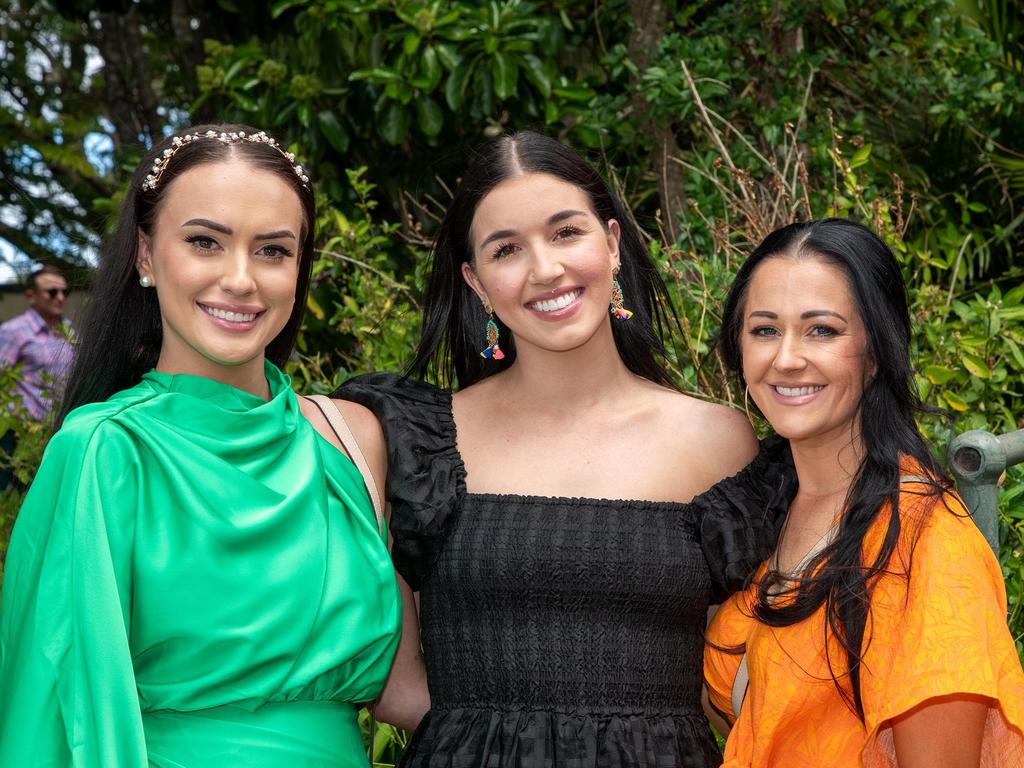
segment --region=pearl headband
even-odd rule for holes
[[[263,131],[250,134],[243,132],[232,132],[228,133],[209,130],[202,134],[187,134],[183,136],[173,138],[171,147],[164,150],[154,163],[149,174],[145,178],[141,186],[142,191],[155,190],[169,162],[180,148],[195,141],[205,139],[214,139],[226,144],[244,142],[265,144],[272,147],[282,154],[291,164],[294,171],[304,186],[309,190],[310,186],[309,180],[301,165],[295,163],[295,156],[281,147],[274,138],[270,137]]]

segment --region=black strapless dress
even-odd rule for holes
[[[457,451],[450,393],[416,381],[377,373],[349,381],[334,396],[360,402],[379,415],[388,442],[390,466],[386,494],[392,506],[393,557],[397,569],[420,595],[421,633],[432,705],[401,759],[402,768],[551,768],[709,767],[721,764],[721,756],[700,705],[706,608],[736,590],[773,548],[778,524],[795,490],[788,450],[779,440],[765,446],[752,465],[688,503],[466,493],[464,466]]]

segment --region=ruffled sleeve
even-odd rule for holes
[[[731,594],[743,588],[747,579],[770,554],[775,545],[780,525],[797,490],[797,480],[787,440],[773,435],[763,441],[758,454],[753,461],[737,474],[721,481],[694,500],[700,515],[700,536],[703,552],[709,566],[712,584],[710,599],[712,604],[721,603]]]
[[[395,567],[414,591],[418,591],[430,573],[442,546],[459,501],[465,495],[465,471],[456,447],[456,437],[451,407],[451,393],[414,379],[386,373],[375,373],[352,378],[331,396],[361,404],[374,412],[380,422],[386,438],[389,464],[385,495],[391,506],[390,528],[394,542],[392,554]]]

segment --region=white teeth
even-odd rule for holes
[[[537,311],[546,312],[552,312],[566,307],[573,303],[579,297],[580,291],[576,290],[571,292],[550,300],[543,300],[531,303],[529,306]]]
[[[231,322],[241,323],[250,322],[256,318],[256,313],[238,313],[201,305],[204,311],[212,316]]]
[[[776,391],[781,395],[787,397],[794,397],[808,395],[822,390],[825,386],[815,386],[793,387],[775,386]]]

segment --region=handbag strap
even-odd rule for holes
[[[352,432],[336,404],[329,398],[323,395],[312,395],[305,397],[314,403],[325,417],[341,444],[348,453],[362,476],[370,497],[375,513],[378,529],[383,535],[383,508],[376,484],[365,459]]]

